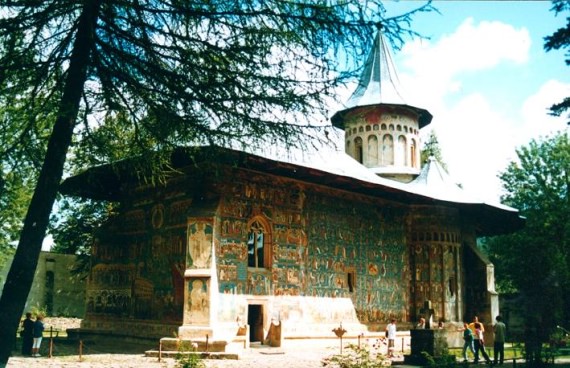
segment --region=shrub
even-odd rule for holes
[[[391,360],[384,355],[378,352],[370,351],[367,345],[360,347],[350,343],[344,350],[343,354],[337,354],[327,357],[322,360],[323,367],[336,368],[377,368],[389,366],[391,365]]]
[[[197,344],[193,342],[192,347],[193,351],[191,352],[180,351],[176,357],[177,363],[176,367],[181,368],[207,368],[201,357],[199,352],[197,352]]]

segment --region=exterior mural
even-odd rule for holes
[[[460,321],[463,317],[464,272],[459,222],[442,225],[449,213],[445,210],[429,207],[430,220],[425,220],[424,214],[401,205],[363,195],[333,190],[235,168],[218,169],[218,173],[199,186],[188,176],[156,194],[149,190],[134,190],[124,211],[101,231],[93,248],[93,264],[87,287],[87,315],[82,328],[117,332],[117,327],[133,334],[171,336],[229,339],[244,325],[254,323],[259,325],[255,336],[265,336],[272,322],[283,321],[282,332],[284,336],[328,336],[332,327],[340,324],[355,331],[380,331],[392,317],[404,328],[418,319],[426,301],[431,301],[435,320]],[[209,187],[208,192],[199,194],[210,198],[207,203],[194,200],[196,188]],[[151,327],[135,329],[128,327],[137,324]],[[433,232],[434,227],[450,231]]]

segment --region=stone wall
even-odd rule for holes
[[[25,311],[29,311],[33,308],[46,312],[50,315],[57,316],[83,317],[85,310],[85,282],[80,276],[72,272],[75,266],[76,256],[72,255],[60,254],[42,251],[39,258],[38,265],[35,272],[33,284],[27,299],[25,307]],[[0,280],[4,281],[9,271],[12,261],[11,257],[6,265],[0,270]],[[3,281],[0,285],[0,292],[3,288]]]

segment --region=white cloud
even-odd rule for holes
[[[565,97],[570,96],[570,84],[566,84],[556,80],[549,80],[542,85],[537,92],[526,99],[522,107],[522,112],[523,120],[521,125],[517,130],[516,144],[519,146],[528,143],[532,138],[536,139],[551,135],[556,132],[568,129],[566,116],[556,117],[548,115],[548,111],[550,106],[563,100]]]
[[[511,135],[508,118],[496,112],[483,94],[471,94],[449,109],[441,113],[441,117],[434,120],[432,128],[436,131],[442,150],[444,160],[447,164],[451,175],[469,191],[484,199],[497,200],[500,185],[496,176],[498,172],[503,169],[512,153],[512,145],[505,143]]]
[[[482,199],[492,201],[498,200],[501,193],[501,185],[498,176],[506,167],[508,163],[515,159],[515,148],[528,143],[530,139],[568,128],[565,119],[548,116],[546,108],[570,94],[570,85],[554,80],[546,82],[536,91],[529,91],[529,97],[521,97],[519,93],[507,94],[499,101],[487,94],[496,86],[485,84],[463,91],[463,78],[496,73],[499,67],[516,65],[522,73],[538,73],[529,69],[531,38],[526,28],[516,28],[505,23],[484,21],[476,24],[472,18],[467,18],[454,32],[430,41],[416,40],[406,44],[400,53],[394,55],[404,96],[407,103],[429,110],[434,117],[432,124],[422,132],[424,139],[429,133],[430,128],[435,129],[451,176],[467,190]],[[347,95],[342,101],[347,101],[355,86],[351,86],[342,93]],[[524,92],[525,85],[512,85],[516,92]],[[518,95],[519,100],[512,100],[512,95]]]
[[[518,112],[505,116],[485,94],[484,89],[463,96],[455,92],[462,92],[462,76],[489,71],[503,63],[525,64],[528,60],[531,42],[528,31],[524,28],[518,29],[500,22],[482,22],[475,24],[472,18],[468,18],[458,27],[454,33],[445,35],[433,42],[415,41],[405,45],[401,57],[405,72],[400,74],[400,79],[405,88],[409,103],[428,109],[434,116],[432,127],[436,132],[451,175],[468,190],[487,200],[498,200],[500,185],[497,175],[514,155],[513,129]],[[455,95],[459,99],[450,104],[446,98]]]

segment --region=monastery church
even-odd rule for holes
[[[410,329],[429,306],[435,322],[442,320],[451,328],[476,314],[488,324],[499,313],[498,296],[494,289],[493,267],[476,248],[477,237],[514,232],[525,225],[517,210],[500,204],[488,204],[467,195],[455,184],[436,160],[420,165],[420,130],[431,123],[432,116],[427,110],[406,104],[394,83],[391,55],[382,35],[377,34],[358,86],[344,109],[333,114],[332,125],[344,131],[345,152],[330,150],[280,157],[213,146],[182,148],[172,153],[172,164],[180,172],[158,188],[136,180],[135,176],[106,166],[95,167],[62,182],[61,192],[66,195],[120,202],[120,212],[96,233],[86,293],[86,314],[81,327],[81,332],[156,339],[177,337],[197,341],[209,340],[218,351],[228,351],[236,341],[269,343],[272,336],[280,340],[335,337],[331,330],[341,325],[351,336],[382,331],[391,318],[397,319],[399,330]]]

